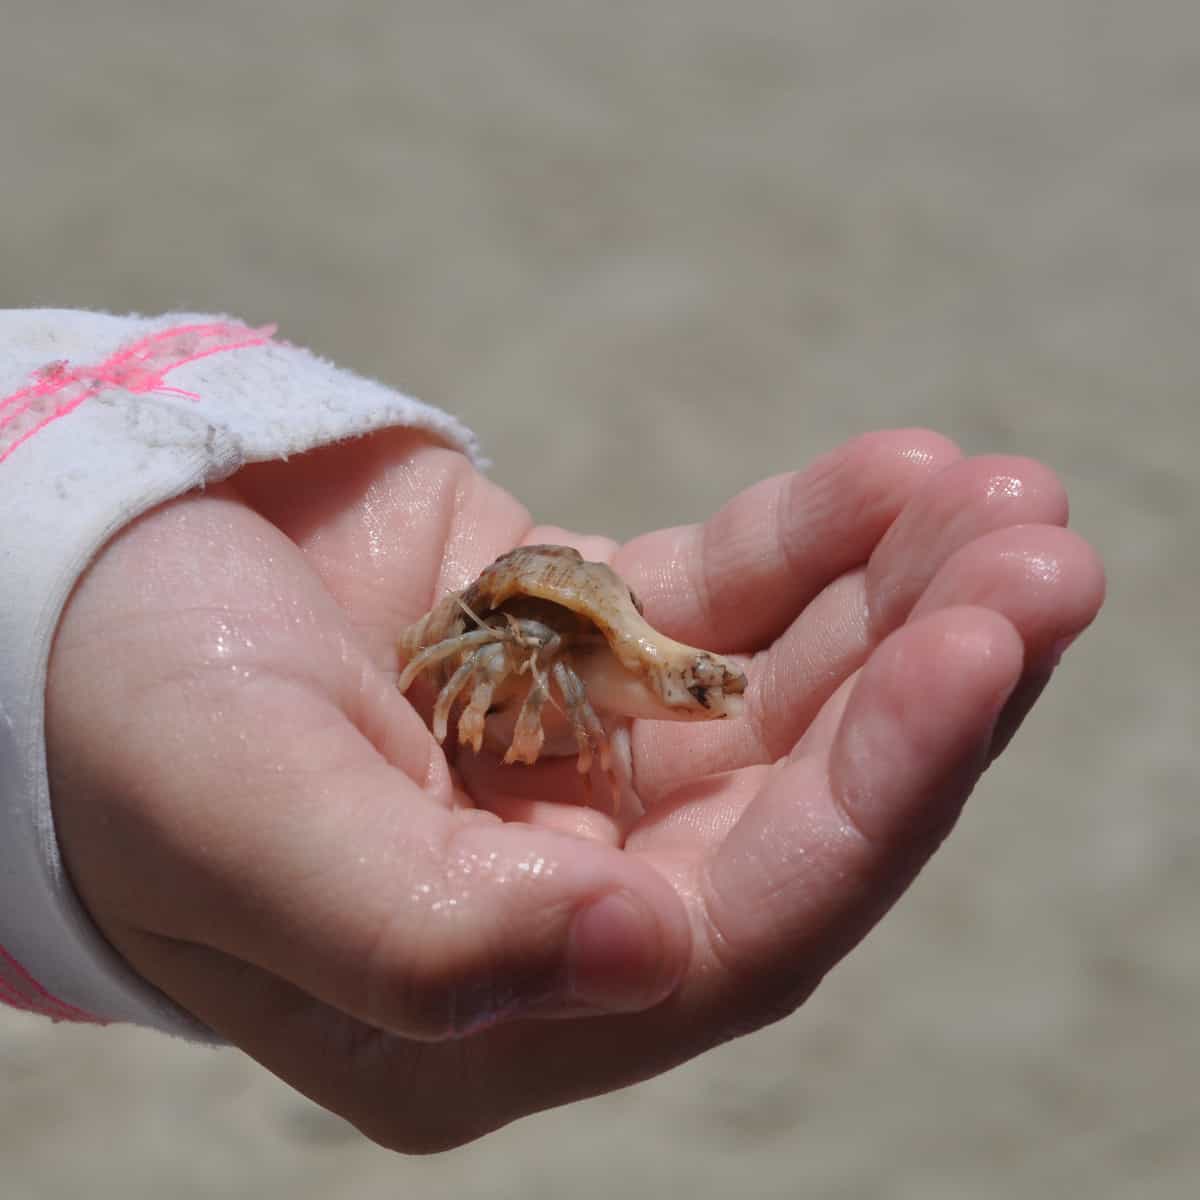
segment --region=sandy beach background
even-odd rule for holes
[[[1073,523],[1105,552],[1111,596],[1097,628],[1073,650],[1019,742],[979,789],[958,831],[899,908],[794,1018],[638,1088],[520,1123],[460,1152],[414,1161],[375,1148],[233,1051],[208,1052],[134,1030],[77,1030],[0,1012],[0,1190],[6,1200],[447,1197],[879,1197],[928,1200],[1024,1196],[1183,1200],[1200,1181],[1200,820],[1197,803],[1200,366],[1200,9],[1184,0],[1019,0],[984,6],[944,0],[660,0],[383,3],[6,0],[0,8],[0,304],[229,311],[459,413],[479,431],[501,480],[546,520],[619,535],[702,516],[748,480],[793,467],[864,429],[927,423],[974,450],[1031,453],[1055,465],[1073,493]]]

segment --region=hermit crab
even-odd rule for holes
[[[633,592],[607,564],[585,561],[575,549],[557,544],[519,547],[494,560],[466,589],[445,596],[426,615],[401,633],[399,648],[407,662],[396,684],[403,693],[426,671],[439,689],[432,713],[432,730],[439,743],[445,741],[452,710],[465,697],[457,723],[459,741],[478,751],[484,746],[503,753],[503,762],[533,764],[541,756],[577,755],[578,772],[587,777],[595,759],[609,780],[616,806],[620,786],[609,736],[633,718],[700,720],[738,715],[747,678],[734,664],[716,654],[669,639],[649,625]]]

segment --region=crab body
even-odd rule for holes
[[[611,779],[612,769],[608,733],[614,722],[625,723],[631,718],[702,720],[737,715],[747,680],[739,669],[721,656],[672,640],[651,627],[627,584],[606,564],[585,561],[575,549],[554,545],[520,547],[498,558],[464,590],[447,596],[401,635],[400,648],[408,662],[397,683],[403,693],[427,670],[439,689],[431,723],[438,742],[445,740],[452,708],[465,698],[458,722],[459,740],[478,751],[483,746],[504,751],[504,761],[532,764],[541,756],[577,753],[580,773],[588,773],[595,754]]]

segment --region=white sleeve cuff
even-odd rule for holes
[[[47,778],[43,722],[44,692],[51,639],[67,599],[84,568],[114,534],[143,512],[198,486],[228,477],[245,463],[281,458],[389,426],[424,428],[481,464],[476,438],[452,416],[339,368],[273,336],[273,328],[253,329],[222,315],[173,314],[152,318],[57,310],[0,310],[0,647],[0,1001],[62,1020],[138,1023],[198,1040],[217,1039],[129,968],[95,929],[70,885],[56,843]]]

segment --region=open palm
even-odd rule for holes
[[[984,765],[1002,748],[1049,676],[1063,646],[1089,624],[1102,601],[1103,577],[1091,548],[1065,529],[1066,499],[1050,471],[1027,459],[966,459],[936,434],[907,431],[872,435],[848,444],[802,473],[757,483],[705,524],[650,533],[623,545],[534,524],[518,502],[421,434],[397,431],[243,471],[227,483],[169,504],[132,525],[108,547],[76,590],[57,637],[46,706],[51,778],[60,843],[77,888],[104,934],[149,981],[279,1075],[387,1146],[421,1151],[464,1142],[523,1114],[639,1080],[793,1010],[894,901],[947,832]],[[623,824],[579,803],[581,785],[569,759],[511,768],[464,750],[448,761],[419,714],[395,689],[397,632],[506,549],[539,541],[567,542],[614,565],[642,599],[651,623],[677,639],[744,658],[750,680],[744,719],[702,725],[644,722],[633,728],[634,781],[646,814]]]

